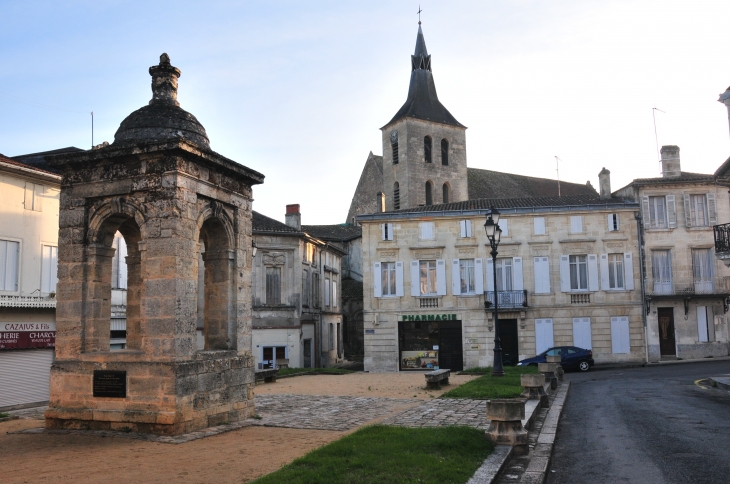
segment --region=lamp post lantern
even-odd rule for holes
[[[496,273],[497,265],[496,261],[498,253],[497,250],[499,244],[502,231],[498,224],[500,214],[498,210],[492,207],[488,215],[484,227],[491,249],[491,254],[493,261],[493,279],[494,301],[494,329],[495,333],[494,346],[494,359],[492,369],[492,376],[504,376],[504,372],[502,360],[502,355],[501,342],[499,334],[498,307],[497,275]],[[488,302],[485,297],[485,311],[488,306]]]

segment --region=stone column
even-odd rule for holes
[[[493,399],[487,401],[487,417],[490,421],[490,425],[486,433],[488,439],[497,445],[509,445],[515,447],[520,447],[520,450],[527,450],[528,440],[528,433],[523,426],[521,421],[525,419],[525,400],[519,399]]]
[[[521,384],[525,390],[522,392],[521,396],[529,400],[532,399],[536,399],[540,400],[540,404],[545,407],[549,405],[548,395],[545,393],[544,386],[546,382],[544,376],[541,374],[523,374],[521,377]]]

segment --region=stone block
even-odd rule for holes
[[[520,421],[525,419],[525,400],[521,399],[492,399],[487,401],[487,418],[491,421]]]

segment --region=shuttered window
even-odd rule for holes
[[[58,283],[57,273],[58,247],[44,245],[42,248],[42,260],[41,267],[42,271],[41,278],[41,292],[44,294],[49,294],[56,291],[57,281]]]
[[[461,259],[459,262],[460,288],[460,294],[475,294],[476,287],[475,286],[475,268],[474,259]]]
[[[535,217],[533,220],[534,230],[534,234],[537,235],[542,235],[546,234],[545,218],[543,217]]]
[[[27,210],[38,211],[42,211],[42,198],[44,191],[44,187],[43,185],[26,182],[25,187],[25,195],[24,208]]]
[[[393,240],[393,224],[391,223],[383,223],[385,224],[381,224],[381,236],[382,240],[391,241]]]
[[[573,233],[582,233],[583,231],[582,216],[571,216],[570,219],[570,232]]]
[[[536,354],[540,354],[550,348],[554,346],[553,320],[548,318],[549,319],[536,319],[535,322],[536,350]]]
[[[573,318],[573,345],[580,348],[587,349],[592,349],[591,325],[590,318]]]
[[[419,262],[420,280],[420,295],[433,295],[437,293],[437,283],[436,260],[423,260]]]
[[[587,255],[569,255],[570,273],[570,290],[588,290],[588,274]]]
[[[612,352],[615,354],[626,354],[630,353],[630,343],[629,324],[629,320],[627,316],[622,316],[618,317],[611,317]]]
[[[420,240],[433,240],[435,237],[435,226],[433,222],[420,222],[419,225]]]
[[[20,243],[16,241],[0,240],[0,291],[18,291],[18,273],[19,253]]]
[[[472,225],[471,220],[461,220],[460,223],[460,236],[463,238],[467,238],[472,237]]]
[[[266,267],[266,305],[281,305],[281,267],[270,267]]]
[[[608,214],[607,219],[608,227],[608,231],[619,231],[620,227],[619,220],[619,214],[615,213],[611,214]]]
[[[649,222],[649,228],[667,228],[666,205],[666,200],[664,196],[648,196]]]
[[[549,262],[548,257],[534,257],[535,290],[535,293],[540,294],[550,294]]]

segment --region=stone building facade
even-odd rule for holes
[[[714,248],[713,225],[730,223],[730,201],[728,197],[728,183],[723,177],[723,166],[715,175],[681,171],[679,146],[663,146],[661,150],[662,177],[635,180],[613,194],[641,204],[642,212],[640,237],[645,278],[644,283],[649,361],[680,358],[685,359],[724,356],[729,354],[728,342],[727,303],[730,292],[730,270],[715,258]]]
[[[61,177],[56,173],[0,155],[0,410],[36,405],[48,401],[50,368],[53,361],[56,329],[55,313],[57,285],[56,269],[58,250],[58,212]]]
[[[251,347],[251,217],[252,185],[263,183],[263,175],[211,151],[206,131],[193,115],[181,109],[176,97],[180,70],[172,66],[164,53],[158,65],[151,68],[153,98],[148,105],[134,112],[121,123],[113,142],[89,151],[55,156],[49,163],[62,171],[59,226],[56,360],[51,371],[51,397],[45,425],[50,428],[130,429],[143,432],[178,434],[253,415],[254,358]],[[117,231],[124,237],[127,249],[126,349],[113,351],[110,347],[112,260],[116,252],[112,245]],[[204,263],[204,348],[197,348],[198,278],[200,252]]]
[[[573,345],[592,349],[596,362],[639,362],[645,359],[637,222],[638,203],[603,195],[528,199],[484,199],[359,216],[363,231],[365,371],[400,371],[438,366],[455,370],[480,366],[491,366],[494,332],[491,310],[485,311],[485,301],[494,302],[493,263],[483,227],[487,211],[494,206],[502,213],[499,223],[503,230],[497,262],[500,329],[504,359],[512,364],[552,346]]]
[[[253,235],[257,250],[253,265],[253,346],[258,369],[282,365],[299,368],[328,367],[344,360],[344,321],[341,291],[345,269],[342,261],[347,259],[348,251],[344,246],[317,238],[302,227],[299,205],[287,205],[286,225],[254,211]]]

